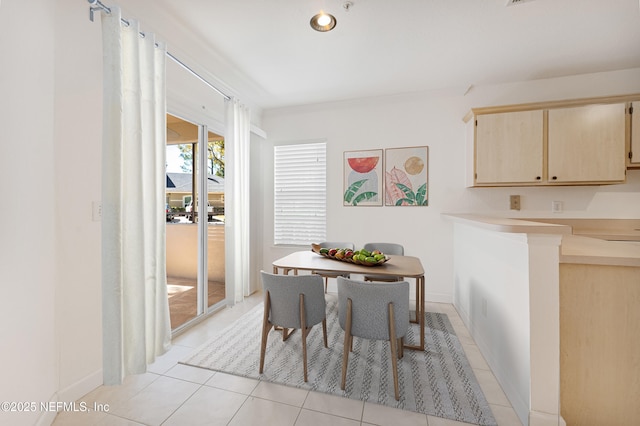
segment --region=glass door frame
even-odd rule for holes
[[[197,127],[198,131],[198,138],[196,144],[197,149],[192,150],[192,173],[197,177],[192,181],[195,185],[196,210],[198,219],[196,223],[197,245],[196,312],[196,316],[172,329],[172,336],[175,337],[192,326],[198,323],[209,315],[223,308],[227,302],[226,298],[209,306],[209,292],[208,255],[209,249],[208,194],[208,164],[209,126],[203,123],[202,116],[199,120],[191,114],[183,114],[167,110],[166,114],[176,117]],[[223,133],[213,132],[219,135]]]
[[[209,305],[209,278],[208,274],[209,228],[208,214],[209,203],[208,180],[209,182],[208,169],[209,128],[206,124],[197,124],[198,128],[198,145],[197,154],[194,152],[197,158],[198,172],[198,189],[197,193],[198,213],[199,220],[197,222],[198,246],[198,281],[197,314],[196,318],[215,312],[223,308],[227,303],[227,296],[220,301],[210,306]],[[225,264],[225,283],[226,281],[226,262]],[[213,132],[217,134],[222,135],[222,133]]]
[[[194,159],[194,170],[196,166],[197,159],[197,175],[198,179],[197,186],[197,221],[198,261],[197,265],[198,269],[197,276],[197,310],[196,319],[208,311],[208,210],[208,175],[207,162],[208,130],[206,124],[198,124],[198,136],[197,153],[193,151]]]

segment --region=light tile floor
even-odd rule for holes
[[[108,412],[65,412],[57,415],[54,426],[94,425],[98,426],[173,425],[286,426],[290,425],[319,426],[385,425],[394,426],[463,426],[468,424],[417,413],[259,381],[187,366],[177,362],[209,339],[214,333],[229,324],[263,300],[261,294],[255,294],[233,308],[224,309],[173,340],[172,349],[150,366],[147,373],[128,377],[121,386],[101,386],[80,399],[92,408],[95,402],[109,408]],[[517,426],[522,425],[512,407],[453,306],[449,304],[427,303],[427,310],[447,314],[461,341],[471,365],[499,426]]]

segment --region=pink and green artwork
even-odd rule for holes
[[[428,206],[428,146],[420,147],[394,148],[385,150],[385,205],[390,206]]]
[[[350,151],[344,152],[344,183],[343,204],[346,206],[382,206],[383,168],[382,159],[383,149],[378,150],[356,151]]]

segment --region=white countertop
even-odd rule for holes
[[[572,229],[572,234],[614,241],[633,241],[640,242],[640,219],[604,219],[582,218],[543,218],[539,219],[523,219],[529,221],[569,225]]]
[[[600,265],[623,266],[640,267],[640,242],[614,241],[609,241],[596,238],[575,235],[563,236],[561,247],[560,263],[594,264]]]
[[[640,242],[626,241],[608,241],[597,237],[616,235],[621,236],[628,236],[635,233],[635,229],[629,232],[608,230],[594,231],[592,236],[585,236],[585,230],[581,230],[578,235],[572,234],[572,227],[565,224],[556,224],[545,222],[538,222],[534,220],[524,220],[486,216],[471,214],[444,214],[454,221],[497,232],[536,234],[562,234],[562,240],[560,258],[560,263],[588,264],[618,266],[640,267]]]
[[[566,225],[562,225],[524,220],[486,216],[471,214],[446,214],[444,215],[451,218],[455,221],[469,224],[486,229],[498,232],[515,233],[530,233],[553,234],[571,234],[571,227]]]

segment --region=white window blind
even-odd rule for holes
[[[275,209],[274,244],[307,245],[313,242],[320,242],[326,240],[326,143],[314,143],[280,145],[274,147],[274,205]]]

